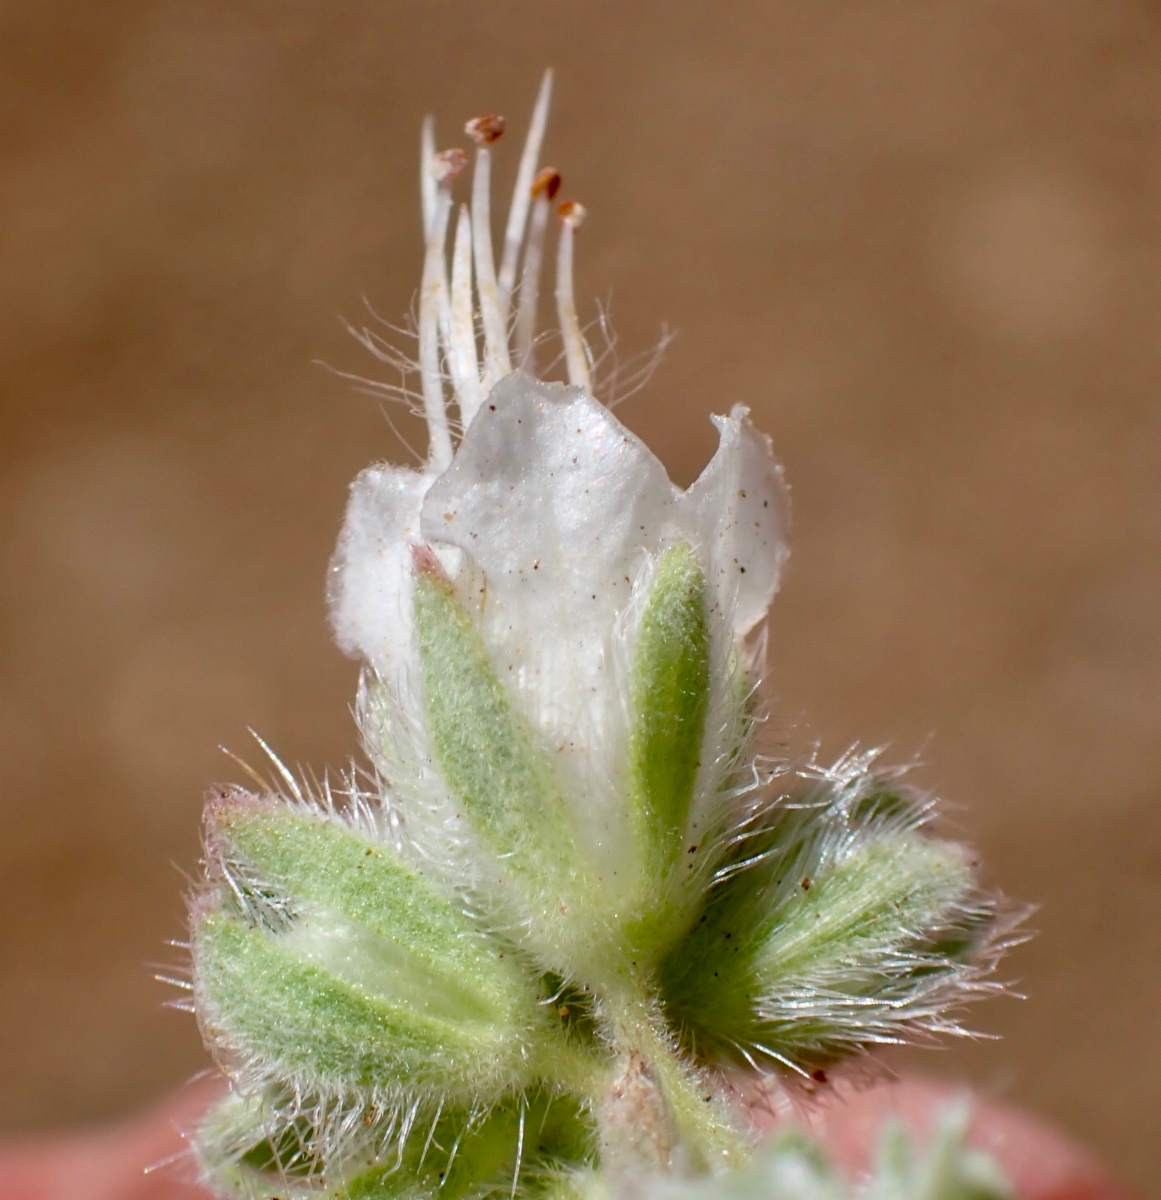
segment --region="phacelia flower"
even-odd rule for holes
[[[738,1071],[776,1072],[811,1087],[837,1059],[875,1044],[956,1032],[961,1001],[984,989],[1008,930],[993,901],[977,893],[968,856],[924,831],[930,808],[866,755],[850,754],[830,769],[774,761],[757,753],[765,623],[787,553],[787,492],[769,442],[740,406],[715,419],[720,447],[692,488],[675,488],[657,457],[602,404],[573,297],[572,261],[581,205],[556,202],[560,173],[538,165],[552,78],[545,76],[521,159],[497,269],[491,236],[490,160],[504,120],[485,115],[465,127],[476,147],[470,202],[453,214],[453,186],[468,162],[462,150],[436,151],[431,121],[424,126],[421,175],[426,253],[418,309],[418,376],[430,447],[422,467],[376,464],[357,477],[330,572],[331,616],[339,645],[365,664],[356,708],[370,769],[337,787],[304,785],[283,769],[261,794],[225,789],[207,807],[207,881],[192,905],[193,1001],[208,1044],[234,1086],[196,1138],[205,1177],[226,1195],[380,1197],[607,1194],[653,1172],[684,1178],[723,1172],[747,1159],[751,1135],[732,1086]],[[544,247],[557,225],[555,300],[568,384],[535,377],[536,322]]]

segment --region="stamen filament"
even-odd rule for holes
[[[439,327],[442,307],[441,298],[446,302],[446,283],[444,250],[451,205],[450,181],[464,166],[464,157],[461,151],[453,150],[434,156],[433,169],[438,186],[429,235],[427,239],[419,308],[419,347],[420,371],[425,414],[429,432],[429,455],[432,466],[442,472],[452,461],[453,451],[446,411],[439,351]]]
[[[472,297],[472,243],[470,215],[466,206],[461,206],[458,217],[452,263],[449,368],[459,409],[462,428],[466,431],[482,401],[477,355]]]
[[[436,208],[437,186],[435,162],[436,153],[435,148],[434,117],[428,114],[423,121],[421,136],[421,195],[424,241],[430,236],[432,220]]]
[[[536,177],[529,190],[533,203],[522,267],[515,332],[517,366],[530,373],[535,371],[534,352],[535,333],[544,242],[548,221],[550,202],[556,195],[561,182],[560,174],[554,168],[546,167]]]
[[[523,149],[510,206],[498,283],[501,300],[506,319],[510,309],[520,248],[523,241],[532,193],[531,189],[547,123],[552,91],[553,73],[550,68],[544,73]]]
[[[476,286],[485,341],[483,388],[485,394],[502,378],[511,371],[505,314],[496,280],[490,224],[490,174],[491,158],[488,144],[498,138],[503,130],[503,119],[497,116],[486,116],[467,122],[466,131],[478,143],[474,170],[471,213]]]
[[[585,214],[583,206],[573,201],[567,201],[558,207],[561,223],[557,260],[556,298],[560,330],[564,345],[569,382],[592,394],[591,377],[588,348],[580,328],[574,297],[573,272],[573,251],[575,230],[583,221]]]

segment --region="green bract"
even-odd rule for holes
[[[757,751],[765,622],[786,554],[787,497],[771,445],[740,406],[718,418],[719,449],[690,489],[675,488],[657,458],[597,400],[571,292],[572,235],[582,210],[563,206],[556,294],[570,386],[534,379],[535,336],[536,294],[554,177],[533,178],[548,98],[542,90],[497,271],[485,201],[497,119],[468,124],[479,146],[472,212],[461,213],[448,271],[451,188],[464,156],[424,143],[425,268],[418,313],[420,387],[432,442],[421,469],[374,465],[356,479],[330,575],[329,600],[338,642],[364,664],[356,711],[369,764],[339,787],[302,785],[275,759],[279,786],[216,795],[207,811],[206,880],[192,903],[193,1001],[207,1041],[233,1090],[205,1119],[194,1144],[207,1181],[224,1195],[276,1200],[479,1200],[492,1195],[599,1200],[689,1184],[693,1195],[745,1194],[753,1131],[730,1083],[739,1066],[826,1079],[822,1067],[879,1043],[957,1031],[961,1002],[986,989],[1007,928],[976,888],[968,856],[927,832],[929,808],[876,768],[873,755],[847,757],[828,770],[764,758]],[[834,1182],[800,1153],[780,1161],[817,1200],[830,1200]]]

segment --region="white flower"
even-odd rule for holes
[[[490,147],[504,127],[498,116],[468,122],[478,147],[470,207],[459,210],[449,272],[446,241],[462,151],[435,153],[430,123],[425,129],[422,172],[427,247],[419,308],[419,375],[430,440],[423,468],[374,465],[356,479],[331,574],[332,620],[341,646],[365,662],[357,715],[377,778],[305,785],[275,760],[280,780],[260,794],[226,788],[206,806],[206,880],[191,904],[192,1000],[208,1043],[235,1087],[197,1134],[198,1159],[216,1187],[247,1200],[277,1195],[401,1199],[422,1194],[592,1197],[637,1194],[649,1172],[697,1176],[741,1164],[751,1145],[728,1082],[737,1067],[792,1072],[812,1088],[838,1059],[880,1043],[962,1032],[956,1013],[965,1000],[998,988],[988,977],[1012,933],[1001,907],[976,890],[969,856],[923,831],[931,807],[867,754],[850,753],[832,768],[764,762],[752,746],[766,617],[786,554],[787,495],[769,443],[740,407],[719,418],[720,448],[691,489],[674,488],[657,458],[602,405],[573,301],[572,258],[580,205],[560,205],[555,297],[568,385],[534,378],[540,264],[559,173],[535,169],[549,101],[546,77],[519,169],[498,271],[492,257],[489,201]],[[721,1195],[797,1188],[826,1200],[842,1193],[795,1148],[767,1167],[733,1177]],[[924,1196],[922,1172],[883,1194]],[[673,1196],[719,1194],[704,1180]]]
[[[481,118],[467,127],[478,143],[472,216],[460,213],[449,287],[444,256],[455,154],[435,155],[425,139],[427,210],[428,247],[419,335],[424,404],[431,436],[428,463],[420,470],[377,464],[357,478],[331,572],[332,617],[339,644],[373,671],[361,710],[369,751],[396,791],[401,814],[427,859],[463,879],[464,857],[454,852],[472,837],[454,818],[457,802],[442,775],[429,735],[415,613],[413,547],[428,545],[455,582],[459,603],[473,612],[494,670],[532,729],[570,811],[587,864],[615,896],[621,880],[626,901],[640,867],[629,806],[634,635],[658,558],[670,545],[688,546],[704,576],[711,672],[700,768],[687,819],[695,845],[736,756],[740,671],[751,688],[764,655],[764,621],[786,556],[787,496],[768,438],[752,428],[745,407],[716,418],[721,445],[701,476],[687,492],[674,487],[658,459],[595,398],[572,296],[572,246],[580,206],[562,204],[556,296],[571,385],[543,382],[512,366],[512,349],[493,332],[506,329],[517,250],[525,244],[520,321],[526,367],[549,200],[559,178],[550,168],[532,184],[547,102],[547,79],[521,164],[502,272],[496,281],[486,222],[481,223],[497,119]],[[446,391],[458,404],[462,437],[451,451]],[[532,203],[532,235],[524,237],[529,199]],[[482,331],[483,354],[477,359],[476,330]],[[475,263],[474,302],[468,261]]]

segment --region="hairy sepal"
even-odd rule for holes
[[[718,789],[723,771],[705,734],[709,711],[732,707],[731,718],[741,728],[730,676],[715,671],[714,643],[723,639],[711,635],[704,568],[690,545],[681,542],[664,550],[644,571],[636,589],[641,597],[637,610],[628,613],[626,639],[631,647],[631,662],[625,665],[630,713],[628,804],[637,851],[637,896],[628,913],[625,929],[630,960],[651,965],[681,928],[683,915],[704,885],[705,847],[699,856],[698,836],[691,817],[695,798],[701,791]]]
[[[570,943],[592,939],[603,915],[593,877],[578,846],[573,817],[527,721],[497,675],[482,637],[430,552],[416,552],[415,608],[430,736],[441,774],[464,817],[497,864],[496,892],[508,898],[512,916],[528,925],[534,942],[551,965],[561,935]]]
[[[356,1122],[349,1142],[328,1155],[320,1152],[304,1117],[288,1120],[266,1101],[229,1095],[204,1118],[194,1142],[205,1180],[222,1192],[250,1200],[285,1200],[290,1196],[335,1200],[400,1200],[437,1194],[450,1200],[499,1192],[523,1198],[567,1194],[569,1180],[584,1175],[593,1165],[595,1140],[593,1120],[582,1101],[538,1088],[528,1093],[508,1096],[488,1106],[435,1105],[409,1111],[403,1119],[381,1124]]]
[[[215,801],[209,809],[208,852],[217,884],[194,905],[193,939],[198,1015],[224,1066],[250,1086],[290,1078],[300,1093],[347,1097],[351,1103],[432,1094],[476,1100],[495,1095],[527,1078],[527,1046],[545,1017],[530,977],[505,947],[481,935],[462,911],[381,843],[367,839],[331,816],[271,799],[234,794]]]
[[[305,1196],[317,1190],[324,1171],[323,1160],[317,1145],[317,1132],[304,1116],[285,1117],[265,1091],[245,1098],[233,1091],[216,1103],[203,1117],[191,1141],[203,1180],[220,1195],[243,1197],[247,1200],[281,1200],[289,1196]],[[349,1138],[344,1150],[357,1153],[354,1143]]]
[[[632,681],[633,722],[631,738],[632,784],[630,800],[643,859],[659,877],[668,873],[682,853],[694,787],[700,767],[710,687],[710,659],[704,573],[690,546],[677,544],[660,555],[637,630]]]
[[[583,1171],[592,1162],[593,1128],[590,1116],[574,1099],[543,1092],[508,1099],[487,1110],[445,1110],[429,1122],[419,1122],[397,1161],[369,1167],[326,1193],[328,1200],[395,1200],[399,1198],[438,1195],[443,1200],[460,1200],[500,1193],[515,1197],[539,1197],[559,1194],[559,1185],[573,1173]]]
[[[976,892],[970,865],[962,849],[921,832],[925,809],[891,782],[859,771],[832,776],[806,795],[787,796],[740,831],[693,926],[667,956],[659,976],[668,1014],[697,1053],[766,1068],[785,1066],[804,1071],[870,1045],[961,1032],[956,1015],[965,1000],[994,986],[985,981],[1001,948],[995,904]]]

